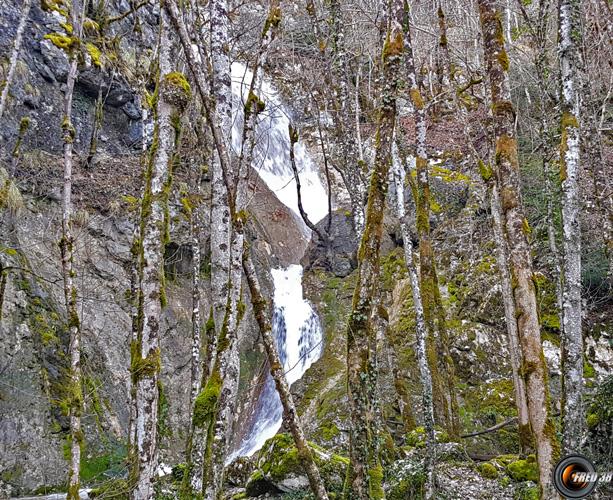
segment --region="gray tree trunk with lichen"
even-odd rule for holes
[[[215,363],[216,340],[219,336],[226,312],[226,303],[229,291],[231,228],[231,218],[226,181],[218,152],[214,149],[212,167],[211,226],[216,228],[211,233],[211,296],[214,314],[216,336],[208,346],[208,373]],[[215,101],[214,115],[213,119],[217,122],[221,135],[220,139],[229,152],[231,141],[232,119],[232,98],[229,47],[229,24],[227,0],[212,0],[209,4],[210,32],[210,52],[212,71],[211,94]],[[229,170],[226,175],[232,174]]]
[[[415,330],[416,334],[416,355],[422,388],[422,407],[426,440],[426,458],[425,463],[426,477],[424,499],[428,500],[434,498],[435,476],[435,446],[434,411],[432,377],[428,361],[426,343],[428,332],[422,302],[422,297],[419,276],[415,265],[413,247],[409,224],[407,219],[408,215],[404,198],[404,183],[407,173],[399,161],[395,161],[393,174],[396,196],[396,212],[400,223],[403,242],[405,262],[409,278],[412,294],[416,320]]]
[[[2,92],[0,96],[0,119],[1,119],[7,104],[10,86],[14,77],[23,38],[23,34],[30,10],[32,2],[32,0],[24,0],[22,6],[20,19],[16,34],[13,48],[10,59],[8,72],[5,80],[3,84]]]
[[[444,311],[439,286],[430,228],[430,193],[428,169],[428,157],[426,145],[427,129],[425,104],[418,87],[408,13],[408,2],[405,1],[405,15],[403,19],[405,71],[409,96],[413,107],[416,132],[416,181],[412,185],[416,208],[416,222],[419,241],[421,292],[425,318],[430,335],[427,339],[427,352],[432,374],[435,409],[440,423],[453,438],[459,436],[459,426],[457,404],[454,387],[455,371],[449,351],[449,341]]]
[[[130,479],[134,482],[130,495],[133,500],[153,498],[157,464],[157,439],[160,359],[160,322],[165,300],[163,286],[163,259],[167,228],[165,214],[170,186],[170,169],[172,165],[172,156],[176,146],[181,117],[190,95],[189,85],[181,74],[171,71],[171,52],[168,23],[163,8],[160,15],[160,35],[158,55],[159,78],[157,84],[158,99],[154,105],[155,121],[154,139],[145,177],[145,187],[141,211],[141,268],[142,320],[141,331],[137,342],[132,344],[132,375],[135,385],[136,413],[136,432],[134,461]]]
[[[270,320],[270,311],[267,302],[262,293],[257,274],[251,258],[249,249],[245,248],[243,259],[243,266],[249,287],[253,308],[269,363],[271,375],[275,383],[283,408],[284,421],[293,436],[299,457],[307,475],[313,493],[318,500],[327,500],[328,496],[324,484],[301,426],[299,417],[285,375],[272,333],[272,326]]]
[[[349,456],[350,460],[346,485],[348,497],[357,500],[385,497],[382,486],[383,472],[372,440],[374,434],[370,395],[372,391],[370,384],[376,383],[372,376],[372,347],[376,341],[376,333],[371,320],[377,287],[380,263],[380,249],[383,223],[396,115],[396,102],[403,49],[402,18],[404,7],[402,0],[393,2],[391,20],[382,54],[383,71],[382,94],[376,137],[375,159],[369,188],[365,227],[358,253],[358,276],[347,328],[347,385],[351,423]]]
[[[490,203],[492,215],[493,229],[497,254],[497,263],[501,279],[501,291],[503,302],[508,339],[509,358],[511,363],[512,376],[514,385],[516,407],[518,411],[519,440],[522,451],[526,452],[534,447],[530,426],[525,383],[521,375],[522,360],[515,305],[513,301],[513,294],[507,246],[504,236],[504,227],[500,204],[500,199],[497,186],[491,181],[490,192]]]
[[[348,63],[345,42],[345,31],[342,16],[340,0],[329,0],[331,32],[334,54],[335,75],[338,81],[336,89],[337,102],[336,119],[337,123],[336,136],[339,145],[334,164],[342,177],[350,198],[353,218],[354,228],[359,239],[363,233],[365,220],[364,205],[366,193],[366,185],[365,174],[362,170],[365,163],[359,159],[359,150],[351,117],[351,106]]]
[[[547,370],[542,350],[532,263],[527,235],[529,229],[524,213],[520,193],[518,150],[515,134],[515,114],[511,101],[509,75],[509,61],[504,46],[504,36],[502,24],[502,14],[496,0],[479,0],[480,21],[484,41],[485,55],[492,105],[496,145],[494,173],[500,194],[506,241],[508,245],[513,296],[517,318],[517,323],[523,358],[522,372],[525,380],[530,422],[535,439],[541,496],[546,499],[557,498],[551,479],[552,467],[560,454],[554,425],[549,413],[549,391],[547,383]]]
[[[62,203],[62,236],[59,244],[60,248],[65,302],[70,340],[69,342],[70,367],[68,384],[66,390],[66,402],[69,409],[70,433],[69,437],[70,453],[67,500],[79,499],[81,452],[83,441],[83,434],[81,426],[81,418],[83,411],[82,376],[81,365],[81,326],[77,306],[77,291],[74,282],[75,275],[74,264],[74,238],[72,232],[72,191],[73,145],[76,134],[71,117],[72,113],[74,88],[77,76],[79,55],[76,47],[72,46],[68,49],[69,67],[64,95],[62,128],[64,165]],[[70,9],[70,20],[77,38],[81,33],[82,8],[79,0],[74,0]]]
[[[562,111],[560,157],[560,177],[562,184],[563,267],[563,323],[561,347],[562,351],[562,408],[563,450],[566,454],[580,451],[582,437],[585,430],[583,408],[583,351],[581,285],[581,242],[579,180],[580,172],[580,99],[578,74],[581,40],[580,0],[559,0],[559,33],[558,44],[561,74],[561,95]]]

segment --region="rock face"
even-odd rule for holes
[[[266,494],[295,493],[308,490],[309,482],[304,472],[300,458],[291,436],[286,434],[279,434],[266,442],[258,456],[256,467],[246,484],[246,495],[256,497]],[[311,445],[313,455],[329,493],[341,494],[345,475],[345,470],[348,463],[347,458],[328,452],[315,445]]]
[[[357,266],[357,254],[358,243],[352,220],[351,213],[347,211],[336,211],[323,219],[315,225],[323,234],[327,234],[329,224],[331,231],[330,237],[331,243],[330,248],[314,233],[301,263],[306,270],[317,269],[324,269],[339,277],[344,277],[350,274]]]

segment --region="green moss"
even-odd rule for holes
[[[491,179],[493,175],[493,171],[491,167],[480,159],[479,159],[477,163],[480,174],[483,180],[487,182]]]
[[[57,47],[65,51],[69,51],[79,44],[78,38],[64,34],[60,33],[49,33],[44,36],[44,39],[47,39]]]
[[[253,92],[250,91],[244,108],[246,117],[250,117],[253,113],[256,115],[262,113],[265,109],[266,105],[264,101]]]
[[[589,361],[588,359],[584,359],[583,366],[583,372],[584,378],[588,378],[592,379],[596,377],[596,372],[593,366]]]
[[[215,414],[221,392],[222,382],[218,369],[214,369],[204,388],[197,397],[194,403],[193,423],[197,427],[201,427],[207,422],[211,415]]]
[[[128,500],[131,489],[128,481],[124,479],[114,479],[105,482],[98,487],[94,488],[88,493],[91,498],[111,498],[117,500]]]
[[[86,43],[86,49],[91,59],[93,65],[99,68],[103,67],[102,66],[101,53],[100,49],[91,43]]]
[[[507,71],[508,73],[510,64],[508,55],[506,51],[507,50],[501,49],[498,54],[497,58],[502,68],[506,73]]]
[[[402,33],[398,31],[393,38],[388,35],[383,50],[382,56],[384,61],[391,57],[398,56],[402,54],[404,47],[404,41]]]
[[[488,462],[485,462],[478,465],[477,469],[481,476],[487,479],[496,479],[499,473],[497,467],[492,464]]]
[[[293,474],[304,474],[303,459],[289,434],[278,434],[266,442],[262,449],[258,463],[258,468],[250,477],[246,487],[247,494],[252,495],[258,491],[258,486],[268,479],[277,482],[284,479]],[[345,457],[329,453],[313,443],[308,443],[314,460],[324,481],[328,493],[341,493],[343,480],[349,460]]]
[[[516,500],[538,500],[541,498],[540,496],[538,487],[532,486],[528,483],[519,485],[515,491],[513,499]]]
[[[368,469],[370,496],[370,498],[374,500],[385,499],[385,493],[383,489],[383,469],[381,465],[377,465]]]
[[[263,38],[267,36],[268,31],[272,28],[278,27],[282,19],[282,15],[281,8],[279,6],[272,8],[266,20],[263,28],[262,35]]]
[[[600,421],[600,415],[597,413],[589,413],[586,419],[587,425],[589,429],[594,429],[599,425]]]
[[[139,342],[131,342],[131,365],[130,369],[133,379],[136,380],[143,377],[152,377],[154,374],[159,372],[161,368],[161,357],[159,348],[154,348],[146,358],[141,357],[141,346]]]
[[[536,460],[534,455],[530,455],[525,459],[519,460],[512,462],[507,465],[507,471],[509,475],[513,480],[521,482],[522,481],[529,481],[538,482],[538,469]]]
[[[421,95],[421,94],[417,88],[411,88],[409,92],[409,95],[414,108],[419,110],[424,109],[425,105],[425,103]]]

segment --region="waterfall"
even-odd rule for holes
[[[320,357],[322,350],[322,330],[319,318],[309,303],[302,296],[302,267],[298,265],[291,265],[284,269],[273,269],[272,273],[275,289],[274,293],[273,334],[289,385],[301,378],[308,368]],[[250,433],[234,453],[230,460],[238,456],[248,456],[260,449],[266,440],[274,436],[282,425],[282,406],[272,376],[268,373],[253,414],[253,425]]]
[[[299,380],[305,372],[321,355],[323,335],[319,318],[309,303],[302,296],[302,266],[291,264],[288,268],[271,269],[274,286],[273,309],[273,334],[289,385]],[[264,80],[260,97],[267,103],[256,130],[258,140],[252,165],[266,184],[286,206],[298,214],[296,185],[289,157],[290,140],[288,130],[290,119],[278,93],[268,81]],[[271,375],[267,373],[264,384],[254,408],[249,431],[238,448],[228,457],[228,462],[239,456],[250,456],[261,448],[266,440],[274,436],[281,426],[283,412],[281,402]],[[296,163],[301,179],[303,207],[313,222],[317,222],[327,215],[327,194],[318,175],[317,169],[300,140],[295,146]],[[234,151],[240,151],[243,117],[243,104],[253,74],[243,65],[235,62],[232,67],[233,92],[236,105],[232,138]]]

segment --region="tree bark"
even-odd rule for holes
[[[163,279],[163,260],[168,220],[165,216],[170,188],[170,171],[173,161],[173,155],[177,145],[181,116],[190,97],[189,85],[182,74],[171,71],[171,45],[166,11],[160,9],[160,34],[158,56],[159,75],[157,85],[157,101],[154,105],[155,128],[150,161],[147,167],[141,211],[141,227],[140,231],[142,242],[141,266],[142,322],[140,336],[131,346],[132,360],[131,370],[135,385],[136,417],[135,461],[132,472],[133,488],[130,493],[131,499],[138,500],[153,498],[157,464],[157,439],[159,392],[159,374],[161,366],[160,339],[160,327],[162,311],[165,306],[165,295]]]
[[[525,383],[521,375],[522,359],[517,323],[517,319],[512,287],[507,244],[504,237],[504,227],[500,204],[500,198],[497,187],[493,181],[490,186],[490,203],[492,215],[493,229],[497,252],[497,262],[501,279],[501,289],[505,314],[505,319],[507,328],[509,355],[514,386],[516,407],[518,412],[519,442],[522,452],[526,453],[533,448],[533,438],[530,426]]]
[[[345,42],[345,32],[341,10],[340,0],[330,0],[330,13],[331,31],[334,54],[335,71],[338,84],[336,88],[337,102],[337,140],[339,144],[339,149],[335,163],[342,172],[342,176],[350,198],[352,207],[354,228],[359,239],[364,231],[365,216],[364,205],[366,192],[365,176],[362,171],[363,163],[359,158],[357,145],[351,120],[351,105],[348,63]]]
[[[81,427],[81,418],[83,410],[82,376],[81,367],[81,327],[77,307],[77,291],[74,282],[75,275],[74,266],[74,238],[72,232],[72,190],[73,144],[76,134],[71,118],[74,88],[78,69],[78,54],[75,47],[68,48],[69,68],[64,95],[64,104],[62,126],[64,162],[62,206],[62,237],[60,241],[60,248],[66,310],[70,339],[69,343],[70,365],[69,379],[66,398],[69,409],[70,431],[70,463],[69,467],[67,500],[79,499],[81,450],[83,443],[83,435]],[[82,8],[79,0],[73,0],[70,11],[71,21],[75,35],[79,37],[82,15]]]
[[[374,433],[369,397],[372,388],[368,385],[374,383],[372,375],[371,346],[375,344],[375,332],[371,321],[372,309],[375,302],[376,285],[379,275],[381,239],[393,139],[396,116],[396,101],[403,50],[402,18],[404,11],[403,1],[398,0],[393,3],[393,13],[382,55],[383,71],[382,96],[377,129],[375,159],[369,189],[365,228],[358,253],[358,278],[353,297],[352,310],[348,320],[347,335],[347,367],[348,373],[347,386],[351,419],[350,448],[349,452],[350,462],[346,485],[349,498],[357,500],[384,497],[382,486],[383,471],[373,446],[372,437]]]
[[[508,73],[509,61],[504,45],[504,36],[502,24],[502,14],[495,0],[479,0],[480,20],[484,40],[486,65],[489,78],[496,141],[495,170],[496,181],[499,189],[505,226],[505,236],[508,245],[512,288],[517,318],[517,323],[523,357],[522,371],[525,380],[530,421],[536,444],[541,496],[548,499],[557,497],[551,479],[552,467],[560,454],[554,426],[549,413],[549,392],[547,378],[547,370],[542,350],[535,289],[533,281],[532,261],[527,236],[529,229],[523,210],[520,192],[518,152],[514,128],[515,116],[510,94],[510,85]]]
[[[6,108],[8,98],[9,90],[13,80],[18,60],[23,38],[23,34],[29,14],[31,8],[32,0],[24,0],[21,11],[21,15],[10,59],[9,68],[0,97],[0,119],[1,119]]]
[[[400,222],[403,241],[405,261],[411,287],[416,320],[416,354],[419,370],[422,389],[422,399],[424,422],[424,428],[426,436],[426,454],[425,467],[427,476],[424,497],[427,500],[434,498],[435,476],[435,444],[433,390],[432,376],[428,362],[426,342],[428,335],[423,306],[420,282],[414,260],[413,245],[407,215],[406,204],[404,198],[404,181],[407,174],[402,164],[398,162],[393,171],[396,195],[396,211]]]
[[[283,406],[284,416],[284,421],[292,434],[299,456],[308,478],[312,490],[317,500],[328,500],[328,495],[301,426],[290,389],[284,374],[283,365],[280,360],[272,333],[272,326],[270,320],[270,311],[267,302],[262,293],[256,271],[250,255],[249,249],[245,248],[243,256],[243,267],[250,291],[253,308],[270,366],[270,370]]]
[[[428,158],[426,144],[427,129],[425,104],[418,87],[408,15],[408,2],[405,1],[406,14],[403,21],[404,35],[404,55],[408,90],[414,111],[416,134],[416,167],[417,181],[413,190],[416,208],[416,221],[419,240],[420,266],[420,276],[423,308],[429,334],[427,350],[433,381],[435,407],[441,424],[453,439],[459,437],[459,426],[457,405],[454,386],[455,371],[449,351],[449,340],[446,325],[446,320],[439,288],[432,242],[430,224],[430,193],[428,169]]]
[[[562,184],[563,264],[563,327],[561,348],[562,372],[562,407],[563,451],[568,454],[580,451],[582,437],[585,430],[583,408],[583,346],[581,290],[581,241],[579,179],[581,166],[580,161],[580,97],[578,92],[580,84],[578,74],[581,38],[580,0],[559,0],[559,40],[558,44],[561,74],[561,101],[562,107],[560,161],[560,177]]]

